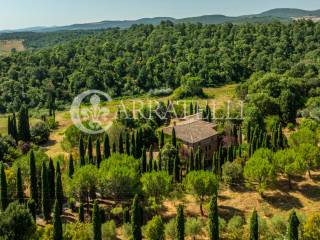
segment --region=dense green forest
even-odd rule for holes
[[[203,86],[215,86],[231,82],[240,82],[249,78],[252,74],[257,72],[266,73],[271,72],[282,75],[288,72],[296,73],[296,63],[303,68],[308,68],[307,75],[313,77],[318,74],[318,67],[311,59],[316,60],[319,55],[320,33],[320,24],[316,24],[310,21],[302,21],[285,24],[277,22],[266,24],[253,24],[235,25],[231,24],[215,25],[189,24],[175,24],[168,22],[162,22],[159,26],[145,25],[137,25],[125,30],[114,29],[81,38],[53,47],[30,52],[15,53],[0,60],[0,112],[18,110],[23,101],[31,107],[39,107],[44,106],[48,98],[48,93],[54,92],[58,103],[70,102],[73,96],[86,89],[99,89],[107,92],[113,96],[136,95],[143,94],[152,89],[170,88],[174,89],[180,86],[182,77],[197,77]],[[298,73],[292,77],[302,77]]]
[[[68,42],[69,41],[80,38],[83,36],[92,35],[96,33],[103,31],[101,30],[77,30],[73,31],[69,31],[49,32],[41,33],[43,32],[24,32],[2,33],[0,35],[0,40],[4,40],[23,39],[23,43],[26,48],[30,50],[44,48]]]

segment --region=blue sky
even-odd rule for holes
[[[247,14],[257,13],[274,8],[286,7],[310,10],[320,9],[320,0],[89,0],[0,0],[0,29],[12,29],[37,26],[42,26],[65,25],[76,23],[82,23],[106,20],[112,20],[135,19],[145,17],[165,16],[178,18],[203,15],[208,14],[222,14],[232,16]]]

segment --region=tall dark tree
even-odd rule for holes
[[[146,149],[147,148],[143,147],[141,159],[141,169],[142,173],[145,173],[147,170],[147,162]]]
[[[218,240],[220,239],[219,234],[219,218],[218,213],[217,196],[217,192],[216,190],[216,194],[213,195],[210,202],[210,206],[209,210],[208,221],[209,227],[208,225],[209,231],[209,236],[210,240]]]
[[[100,165],[101,161],[102,161],[101,150],[100,146],[100,142],[99,137],[96,142],[96,165],[99,169]]]
[[[91,134],[88,138],[87,154],[88,158],[88,162],[89,164],[93,164],[94,163],[93,160],[93,146]]]
[[[93,239],[96,240],[102,240],[101,222],[101,214],[97,201],[94,202],[93,211],[92,221],[93,231]]]
[[[183,206],[181,205],[179,205],[177,209],[176,224],[177,236],[177,240],[184,240],[185,236],[185,220]]]
[[[292,211],[290,214],[289,220],[288,235],[288,240],[298,240],[299,238],[299,228],[300,222],[297,216],[295,211]]]
[[[119,153],[122,154],[124,153],[123,138],[122,133],[120,133],[119,138],[119,145],[118,143],[119,149]]]
[[[16,175],[16,196],[20,204],[23,204],[24,202],[24,197],[23,184],[22,179],[20,166],[17,170]]]
[[[130,221],[130,212],[128,207],[125,207],[123,210],[123,224],[129,223]]]
[[[49,162],[48,173],[49,188],[50,194],[51,205],[52,207],[54,203],[55,193],[55,169],[54,164],[51,158],[50,158]]]
[[[131,136],[130,152],[130,155],[134,156],[135,158],[136,156],[136,148],[135,137],[135,133],[133,132]]]
[[[56,166],[56,174],[58,174],[58,172],[61,176],[61,172],[60,163],[61,162],[57,161]]]
[[[162,129],[160,136],[160,139],[159,146],[161,150],[163,148],[165,143],[164,142],[164,133]]]
[[[179,160],[178,161],[179,156],[178,155],[174,158],[173,173],[173,178],[176,183],[178,183],[180,179],[180,175]]]
[[[174,147],[177,147],[176,132],[174,126],[172,129],[172,138],[171,142]]]
[[[36,207],[37,209],[35,201],[33,199],[29,199],[27,203],[27,208],[28,208],[30,212],[33,217],[34,220],[36,220]]]
[[[158,159],[158,170],[161,171],[163,167],[162,164],[162,154],[160,150],[159,152],[158,157],[157,161]]]
[[[126,132],[126,137],[125,141],[126,153],[128,155],[130,155],[130,134],[127,130]]]
[[[80,166],[84,166],[85,164],[85,149],[83,137],[81,134],[79,141],[79,154]]]
[[[74,173],[74,162],[72,154],[70,154],[69,157],[69,162],[68,171],[68,175],[71,179]]]
[[[141,212],[141,207],[139,201],[138,195],[136,195],[133,200],[133,201],[131,209],[131,218],[132,236],[133,234],[132,239],[135,240],[142,240],[141,225],[142,219]]]
[[[153,151],[154,149],[152,144],[149,149],[149,158],[148,167],[150,173],[153,169]]]
[[[4,166],[1,162],[0,165],[0,198],[0,202],[1,206],[0,206],[2,211],[5,211],[7,207],[9,202],[8,196],[7,181]]]
[[[41,207],[43,216],[46,221],[48,221],[50,217],[50,211],[51,213],[50,204],[50,197],[49,184],[47,170],[45,163],[43,161],[42,165],[41,178],[42,181],[41,184]]]
[[[62,240],[63,238],[62,222],[61,219],[61,209],[59,207],[60,203],[56,200],[55,204],[54,205],[53,223],[53,240]]]
[[[254,210],[251,217],[250,222],[250,240],[258,240],[259,238],[259,228],[258,219],[258,215],[256,210]]]
[[[111,154],[110,147],[109,137],[107,133],[105,133],[104,138],[104,145],[103,143],[104,147],[104,153],[103,151],[104,155],[104,159],[108,159],[109,158]]]
[[[113,153],[117,153],[116,143],[114,141],[113,145],[112,150]]]
[[[193,103],[191,102],[190,101],[189,110],[189,115],[193,115],[194,111],[193,107]]]
[[[79,207],[79,222],[82,222],[82,224],[85,220],[84,206],[82,202]]]
[[[61,179],[61,175],[62,174],[58,173],[56,175],[56,185],[55,198],[58,205],[58,207],[60,211],[60,215],[62,214],[63,206],[64,197],[62,183]]]
[[[38,204],[38,194],[37,177],[37,172],[35,162],[35,156],[33,150],[31,150],[29,158],[29,162],[30,176],[30,192],[31,198],[36,202],[34,203]]]
[[[18,131],[19,139],[23,141],[27,142],[31,140],[30,129],[29,119],[28,110],[26,106],[24,104],[20,109],[19,114]]]

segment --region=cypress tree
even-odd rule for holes
[[[299,238],[299,228],[300,222],[297,216],[295,211],[292,211],[290,214],[289,220],[288,233],[288,240],[298,240]]]
[[[126,207],[125,209],[124,207],[123,214],[123,224],[129,223],[130,221],[130,212],[128,207]]]
[[[119,139],[119,145],[118,143],[119,147],[119,153],[122,154],[124,153],[123,140],[122,132],[121,134],[120,132]]]
[[[141,159],[141,167],[142,173],[145,173],[147,170],[147,162],[146,151],[145,147],[143,147]]]
[[[31,137],[30,132],[30,128],[28,112],[27,107],[23,105],[20,109],[19,114],[18,131],[19,135],[19,139],[25,142],[26,142],[30,141]]]
[[[190,150],[189,162],[190,160],[189,169],[190,171],[194,171],[195,169],[195,164],[194,159],[195,161],[194,156],[193,149]]]
[[[101,213],[98,205],[96,200],[95,200],[93,208],[93,215],[92,219],[93,231],[93,239],[96,240],[100,240],[102,239],[101,222]]]
[[[217,174],[217,162],[216,164],[217,160],[216,155],[217,157],[216,153],[213,154],[212,163],[212,172],[215,174]]]
[[[35,200],[36,206],[38,203],[38,196],[37,179],[37,175],[36,171],[35,158],[33,150],[31,150],[29,158],[30,174],[30,192],[31,198]]]
[[[153,168],[153,145],[151,145],[149,149],[149,172],[152,172]]]
[[[189,109],[189,114],[192,115],[193,115],[193,104],[194,103],[190,102]]]
[[[79,154],[80,162],[80,166],[84,166],[85,164],[85,150],[84,143],[82,135],[81,134],[79,141]]]
[[[36,219],[36,204],[34,200],[33,199],[29,199],[27,203],[27,207],[32,216],[35,221]]]
[[[177,240],[184,240],[185,236],[185,220],[183,206],[181,205],[179,205],[177,209],[176,224],[177,236]]]
[[[24,200],[24,195],[22,179],[20,166],[17,170],[16,177],[16,196],[20,204],[23,204]]]
[[[180,172],[178,160],[178,155],[177,155],[174,160],[173,173],[173,178],[176,183],[179,182],[180,176],[179,177]]]
[[[41,192],[41,199],[42,211],[44,218],[46,221],[49,220],[50,216],[50,196],[48,180],[47,169],[45,164],[43,161],[42,165],[41,178],[42,182],[41,187],[42,187]]]
[[[172,145],[176,148],[177,147],[177,143],[176,136],[175,128],[173,126],[172,133]]]
[[[58,207],[60,211],[60,215],[62,214],[63,204],[64,197],[63,192],[61,177],[61,175],[62,174],[58,173],[56,175],[56,189],[55,196],[56,202],[58,205]]]
[[[53,222],[53,239],[55,240],[59,240],[63,239],[62,225],[61,216],[61,209],[59,207],[59,202],[56,200],[54,207]]]
[[[162,156],[161,151],[159,151],[158,160],[158,170],[161,171],[162,169]]]
[[[217,195],[217,191],[212,197],[210,203],[209,213],[208,218],[209,224],[209,234],[210,240],[219,240],[219,219],[218,214]]]
[[[60,173],[59,174],[61,175],[61,170],[59,161],[57,161],[56,168],[56,174]]]
[[[283,149],[284,147],[284,139],[282,129],[281,122],[278,127],[278,137],[277,141],[278,139],[277,146],[278,144],[278,149]]]
[[[112,150],[113,153],[117,153],[116,143],[114,141],[113,145]]]
[[[110,156],[111,155],[110,150],[110,146],[109,137],[107,133],[105,133],[104,138],[104,159],[108,159]]]
[[[13,136],[12,133],[12,123],[11,116],[8,116],[7,125],[7,132],[9,136]]]
[[[13,113],[12,120],[11,119],[12,127],[11,125],[12,129],[12,135],[16,142],[17,142],[19,137],[18,136],[17,124],[16,117],[15,113]]]
[[[131,209],[131,224],[132,230],[133,240],[142,240],[141,225],[142,220],[141,209],[139,202],[138,195],[135,195]]]
[[[126,141],[125,145],[126,149],[126,154],[129,155],[130,155],[130,134],[127,130],[126,135]]]
[[[254,210],[251,217],[250,224],[250,240],[258,240],[259,238],[259,230],[258,219],[258,215],[256,210]]]
[[[161,150],[163,148],[165,143],[164,142],[164,133],[162,129],[160,136],[160,141],[159,146]]]
[[[93,146],[91,134],[88,139],[88,145],[87,150],[88,158],[88,162],[91,164],[93,164]]]
[[[96,142],[96,164],[99,169],[100,165],[100,164],[102,160],[100,145],[100,142],[99,137]]]
[[[72,154],[70,154],[69,156],[69,160],[68,175],[71,179],[74,173],[74,163]]]
[[[136,145],[135,140],[135,136],[134,131],[131,136],[130,152],[130,155],[134,156],[135,158],[136,156],[136,148],[135,150]]]
[[[79,209],[79,222],[82,222],[82,224],[85,220],[84,210],[84,206],[83,203],[81,203]]]
[[[0,200],[1,206],[0,206],[2,211],[5,211],[8,205],[8,198],[7,185],[7,181],[4,166],[1,162],[0,164],[1,165],[0,168],[1,168],[0,173],[1,174],[0,179]]]
[[[50,195],[51,205],[52,207],[54,203],[55,193],[55,168],[52,160],[51,157],[49,162],[48,177],[49,185]]]

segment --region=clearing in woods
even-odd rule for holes
[[[8,54],[14,49],[18,52],[26,50],[23,44],[23,40],[0,40],[0,55],[4,54]]]

